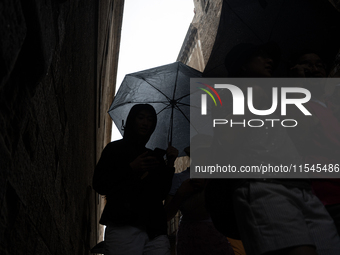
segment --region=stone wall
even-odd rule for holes
[[[91,188],[93,170],[103,147],[110,140],[111,121],[106,117],[107,105],[112,101],[116,74],[123,6],[124,1],[108,1],[24,0],[5,0],[0,3],[0,31],[1,35],[0,54],[0,169],[0,254],[89,254],[89,249],[96,244],[99,235],[98,222],[101,199]]]
[[[194,0],[195,10],[195,15],[191,23],[179,54],[177,60],[191,67],[203,72],[206,64],[210,56],[215,40],[219,23],[221,12],[222,4],[223,0]]]
[[[327,0],[339,11],[340,11],[340,0]]]

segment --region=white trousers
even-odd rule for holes
[[[247,255],[255,255],[264,254],[268,252],[298,246],[314,246],[318,255],[340,255],[340,239],[332,219],[319,199],[310,191],[286,186],[279,184],[264,182],[253,182],[238,188],[234,193],[234,203],[237,221],[241,236]]]
[[[164,235],[159,236],[151,240],[150,241],[146,232],[138,228],[130,226],[116,227],[118,226],[107,226],[105,230],[105,255],[170,255],[170,243],[168,237]]]

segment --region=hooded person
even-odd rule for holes
[[[170,245],[167,236],[167,226],[166,215],[163,206],[163,201],[171,187],[171,183],[174,171],[174,162],[178,154],[177,150],[170,145],[165,152],[167,159],[166,163],[162,155],[145,147],[157,125],[157,116],[154,108],[147,104],[137,104],[132,107],[126,121],[123,139],[109,143],[104,149],[95,169],[93,180],[93,188],[100,194],[106,196],[106,204],[100,220],[100,224],[106,225],[105,236],[105,254],[170,254]]]

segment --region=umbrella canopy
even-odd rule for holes
[[[155,108],[157,115],[157,125],[154,132],[146,146],[151,149],[157,148],[166,149],[169,143],[179,150],[179,155],[184,155],[183,151],[185,147],[189,146],[190,140],[190,78],[202,77],[200,72],[180,62],[170,64],[138,72],[126,75],[118,91],[108,112],[123,136],[123,122],[125,121],[132,106],[136,104],[146,103],[151,105]]]
[[[273,1],[263,0],[253,1],[255,0],[223,0],[222,10],[218,30],[212,52],[203,73],[204,77],[216,77],[227,76],[228,74],[224,66],[224,61],[227,54],[233,47],[241,43],[252,43],[258,45],[273,42],[277,43],[281,50],[281,63],[276,72],[276,76],[285,76],[286,72],[286,64],[292,52],[303,47],[313,48],[323,52],[327,59],[323,56],[326,61],[333,60],[339,48],[340,40],[338,34],[340,22],[340,15],[332,5],[328,1],[316,0],[277,0]]]

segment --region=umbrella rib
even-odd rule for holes
[[[182,106],[186,106],[198,109],[198,108],[202,108],[199,106],[191,105],[189,104],[179,103],[176,105],[180,104]]]
[[[191,126],[192,126],[197,133],[198,133],[198,132],[194,126],[192,125],[190,121],[180,108],[177,106],[176,105],[176,109],[180,111],[181,113],[189,123],[190,125]]]
[[[109,111],[109,112],[117,108],[126,104],[134,103],[135,104],[145,104],[146,102],[130,101],[129,102],[125,102],[114,106],[115,107],[110,110]],[[168,102],[166,101],[154,101],[152,102],[148,102],[149,104],[158,103],[168,104]]]
[[[163,95],[169,100],[170,100],[170,98],[160,90],[156,87],[150,83],[146,80],[145,79],[144,77],[136,76],[137,77],[143,80],[148,84],[159,92]]]
[[[175,100],[177,101],[177,102],[183,98],[191,95],[197,93],[197,91],[194,91],[190,92],[190,93],[183,96]]]
[[[200,106],[194,106],[189,104],[183,103],[178,102],[177,105],[186,106],[194,108],[200,108]]]
[[[256,32],[249,26],[248,25],[233,9],[227,0],[225,1],[233,13],[239,18],[241,22],[249,28],[262,43],[264,43],[262,39],[256,34],[258,33],[254,33]]]
[[[180,108],[177,106],[174,107],[182,113],[182,114],[187,120],[187,121],[191,122],[190,121]]]
[[[191,105],[186,103],[178,102],[177,101],[177,105],[181,105],[188,106],[190,107]]]
[[[189,96],[191,94],[187,94],[181,97],[176,99],[177,102],[183,98]]]
[[[166,105],[163,109],[158,112],[157,115],[161,113],[163,111],[169,108],[169,105]]]
[[[170,120],[171,121],[170,123],[169,142],[170,146],[172,143],[172,139],[173,123],[173,113],[175,105],[176,104],[171,104],[172,108]],[[174,101],[175,94],[177,86],[178,75],[179,71],[179,67],[180,63],[178,61],[177,66],[176,78],[174,88],[172,97],[172,101]]]
[[[174,89],[173,93],[173,97],[172,100],[174,100],[176,90],[177,86],[177,82],[179,70],[179,64],[178,62],[177,68],[176,77]]]
[[[183,96],[176,99],[176,103],[179,103],[180,100],[195,93],[198,91],[194,91],[192,92],[188,93],[190,94],[183,95]]]
[[[276,22],[278,21],[279,15],[282,10],[283,2],[284,4],[285,0],[283,0],[279,9],[279,13],[277,15],[275,20],[273,24],[273,26],[270,33],[268,40],[268,42],[269,42],[272,36],[272,32],[273,33]]]

